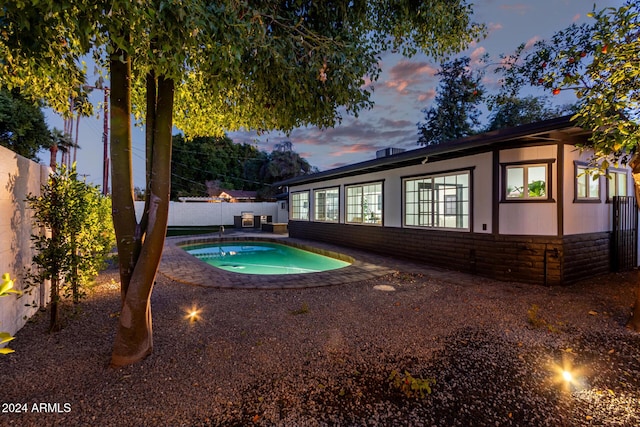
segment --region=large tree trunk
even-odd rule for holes
[[[629,164],[632,169],[632,173],[634,184],[634,190],[637,203],[640,209],[640,158],[638,154],[635,154]],[[631,319],[627,322],[627,327],[637,332],[640,332],[640,281],[636,292],[636,299]]]
[[[121,297],[123,302],[125,297],[137,259],[141,242],[136,237],[136,221],[133,192],[133,180],[131,150],[131,62],[126,52],[114,48],[110,63],[111,85],[110,97],[111,109],[111,133],[110,137],[112,186],[112,211],[117,244],[121,284]]]
[[[50,165],[49,165],[53,172],[54,170],[55,172],[57,165],[57,159],[58,145],[54,144],[50,146]]]
[[[150,354],[153,348],[152,325],[150,298],[161,257],[167,228],[171,171],[171,138],[174,84],[172,80],[161,78],[156,79],[150,74],[147,85],[148,115],[151,120],[147,120],[147,143],[148,169],[148,196],[141,224],[136,227],[135,239],[142,242],[139,252],[135,250],[131,252],[133,268],[123,299],[123,303],[111,361],[111,365],[115,367],[135,363]],[[114,177],[113,184],[113,192],[120,191]],[[115,159],[112,153],[115,169]]]

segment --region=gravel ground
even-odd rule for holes
[[[640,426],[640,335],[624,329],[634,297],[638,273],[612,274],[568,287],[545,287],[478,279],[462,281],[435,279],[427,274],[398,273],[349,285],[297,290],[261,291],[220,290],[182,285],[160,276],[153,294],[154,353],[139,364],[117,370],[107,368],[119,310],[119,293],[115,268],[101,274],[98,286],[76,310],[65,308],[66,327],[59,333],[47,334],[48,313],[40,313],[17,334],[13,354],[0,357],[0,425],[5,426],[353,426],[584,426]],[[569,384],[559,379],[556,370],[562,365],[574,368],[575,381]],[[191,323],[184,317],[190,307],[201,309],[200,320]],[[396,291],[386,292],[374,289],[376,285],[392,285]],[[423,386],[424,397],[408,386]]]

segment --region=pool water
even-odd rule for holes
[[[229,242],[227,243],[212,243],[182,247],[189,253],[215,267],[228,271],[246,274],[270,275],[283,274],[296,274],[317,272],[338,269],[350,265],[350,263],[308,251],[281,244],[266,242]]]

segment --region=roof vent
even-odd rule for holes
[[[406,149],[389,147],[379,150],[376,151],[376,158],[381,158],[401,153],[405,151],[405,150]]]

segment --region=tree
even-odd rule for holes
[[[317,168],[312,167],[307,160],[303,158],[293,150],[293,145],[289,140],[275,145],[273,150],[269,155],[262,167],[261,172],[261,176],[264,181],[268,183],[272,183],[284,180],[298,176],[317,172]]]
[[[202,0],[170,2],[152,0],[104,2],[77,1],[72,8],[53,0],[34,2],[12,2],[3,6],[3,18],[0,22],[0,80],[3,84],[32,88],[31,95],[47,99],[50,105],[63,112],[69,109],[63,101],[82,84],[83,74],[75,59],[95,48],[95,59],[106,58],[110,74],[111,146],[114,222],[119,252],[122,308],[112,356],[114,367],[134,363],[153,351],[150,297],[165,238],[171,177],[171,131],[174,124],[188,136],[221,135],[227,130],[246,129],[289,131],[305,124],[328,128],[340,122],[343,111],[351,115],[371,106],[370,93],[363,84],[365,75],[374,80],[379,76],[379,52],[395,48],[409,55],[420,49],[438,58],[459,51],[483,33],[485,28],[470,22],[471,6],[464,0],[436,0],[429,2],[344,1],[240,2],[225,0],[214,3]],[[145,208],[138,223],[133,204],[130,121],[132,112],[146,124],[147,182]],[[58,85],[47,92],[41,83],[50,76],[49,86]]]
[[[590,13],[591,22],[583,25],[573,25],[557,33],[548,41],[539,41],[532,52],[526,53],[520,48],[518,60],[513,68],[513,75],[525,76],[530,84],[550,90],[555,95],[567,90],[573,91],[578,99],[578,109],[572,120],[579,126],[592,132],[590,138],[583,148],[593,150],[592,165],[602,174],[606,174],[610,165],[627,164],[632,168],[636,198],[640,202],[640,160],[638,144],[640,140],[640,58],[640,4],[630,1],[618,8],[607,8]],[[640,287],[633,314],[627,326],[640,332]]]
[[[74,145],[70,135],[65,133],[54,127],[50,134],[49,143],[50,159],[50,163],[49,165],[53,171],[57,168],[57,154],[60,150],[63,154],[68,152],[73,145]],[[64,159],[61,159],[61,163],[65,164]]]
[[[500,97],[491,97],[489,101],[489,110],[491,113],[489,117],[489,123],[484,131],[491,131],[509,127],[513,127],[544,120],[559,117],[572,111],[572,106],[562,106],[556,107],[552,106],[547,98],[543,97],[530,96],[532,95],[521,98],[516,96]]]
[[[475,133],[480,123],[478,119],[480,112],[477,106],[482,100],[484,89],[481,83],[482,73],[472,71],[469,67],[470,60],[467,56],[447,62],[442,62],[440,71],[435,75],[441,77],[433,107],[421,111],[425,114],[425,122],[418,123],[419,133],[418,145],[433,145],[467,136]]]
[[[20,155],[32,160],[37,160],[37,153],[42,148],[49,148],[50,135],[42,111],[38,105],[27,100],[16,91],[9,91],[5,89],[0,89],[0,145],[5,146]]]
[[[257,171],[266,157],[266,153],[261,152],[255,147],[249,144],[236,144],[228,136],[218,137],[197,137],[187,142],[182,135],[174,135],[172,147],[172,179],[171,198],[175,199],[181,196],[207,196],[207,190],[206,181],[219,181],[220,188],[244,190],[258,190],[262,185],[258,180]]]

